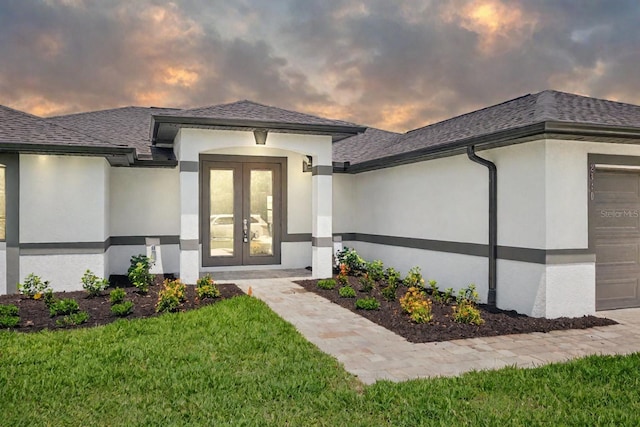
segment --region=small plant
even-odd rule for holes
[[[397,287],[401,280],[401,273],[392,267],[390,267],[385,270],[385,280],[389,286]]]
[[[152,267],[153,263],[153,262],[150,258],[145,255],[141,254],[137,255],[135,255],[130,258],[130,266],[127,273],[131,273],[136,267],[138,263],[142,264],[144,268],[148,271]]]
[[[84,311],[80,311],[75,313],[70,314],[56,320],[56,325],[60,327],[79,325],[87,322],[89,318],[89,314]]]
[[[381,293],[384,299],[388,301],[395,301],[396,297],[396,294],[397,286],[395,286],[389,285],[381,289]]]
[[[400,304],[404,311],[409,314],[410,318],[417,323],[429,323],[432,319],[432,303],[430,299],[428,299],[424,291],[416,286],[409,288],[406,294],[400,298]]]
[[[52,289],[48,289],[44,292],[43,296],[43,300],[47,308],[51,308],[52,305],[58,301],[58,300],[55,296]]]
[[[113,305],[118,304],[123,302],[125,297],[126,297],[126,292],[121,288],[118,288],[114,289],[110,292],[109,297],[111,305]]]
[[[424,289],[425,285],[425,281],[422,275],[420,267],[417,266],[410,269],[408,273],[403,282],[405,286],[410,287],[418,287]]]
[[[481,318],[480,310],[476,306],[478,299],[478,294],[473,283],[466,288],[460,289],[457,296],[456,301],[457,304],[452,307],[454,321],[461,323],[480,325],[484,323],[484,319]]]
[[[322,279],[317,282],[317,286],[322,289],[329,290],[331,290],[335,288],[336,284],[336,280],[332,279]]]
[[[55,301],[49,308],[51,317],[59,315],[67,315],[76,313],[80,311],[78,303],[74,299],[68,298]]]
[[[131,301],[126,301],[118,303],[112,305],[111,308],[111,312],[116,316],[120,317],[124,317],[132,313],[133,311],[134,303]]]
[[[454,296],[454,292],[452,287],[445,289],[444,293],[442,294],[442,298],[441,298],[443,303],[448,304],[455,300]]]
[[[366,273],[362,276],[361,276],[359,280],[361,285],[361,290],[364,292],[370,292],[374,289],[375,282],[368,273]]]
[[[345,247],[342,251],[337,252],[337,257],[338,265],[342,264],[346,264],[350,271],[354,273],[360,272],[364,269],[365,263],[364,259],[358,255],[355,249]]]
[[[357,299],[355,303],[355,307],[358,309],[369,310],[376,310],[380,307],[380,303],[373,297],[364,297],[366,298]]]
[[[145,294],[148,292],[148,288],[153,282],[155,276],[149,273],[149,269],[150,267],[148,263],[146,264],[143,262],[137,262],[136,265],[131,268],[128,275],[129,279],[133,285],[137,288],[140,293]]]
[[[86,270],[81,280],[83,288],[87,291],[90,297],[99,296],[109,285],[108,280],[104,278],[100,278],[94,274],[90,270]]]
[[[46,291],[50,289],[49,281],[44,281],[39,277],[32,273],[25,278],[23,283],[18,283],[18,290],[21,294],[25,295],[29,298],[36,299],[40,299]]]
[[[159,292],[158,299],[156,306],[156,312],[173,312],[178,311],[185,299],[186,287],[179,279],[173,280],[166,279],[163,284],[163,289]]]
[[[198,279],[196,286],[196,291],[198,299],[212,298],[211,299],[220,297],[220,292],[213,279],[210,275],[206,275],[203,277]]]
[[[18,325],[20,321],[19,311],[18,307],[12,304],[6,305],[0,305],[0,328],[12,328]]]
[[[370,276],[372,280],[377,281],[384,279],[384,272],[385,274],[383,262],[379,260],[375,260],[365,264],[365,269],[366,273]]]
[[[342,263],[339,268],[340,270],[338,275],[337,276],[337,280],[340,284],[344,286],[348,285],[348,282],[349,268],[346,263]]]
[[[356,297],[356,293],[354,289],[350,286],[344,286],[339,289],[339,296],[343,298],[354,298]]]

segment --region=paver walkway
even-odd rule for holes
[[[436,376],[454,376],[472,370],[496,369],[508,366],[533,367],[593,354],[626,354],[640,351],[640,309],[631,309],[602,312],[597,313],[615,320],[621,324],[584,330],[573,330],[467,339],[435,343],[411,343],[398,335],[293,283],[296,278],[243,279],[239,278],[233,281],[246,293],[250,285],[254,296],[264,301],[277,313],[292,324],[310,341],[322,350],[338,359],[347,370],[368,384],[383,379],[395,381]]]

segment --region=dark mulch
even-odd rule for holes
[[[144,318],[160,315],[154,311],[158,297],[158,293],[162,288],[163,277],[156,277],[154,285],[149,287],[149,292],[144,295],[138,293],[136,288],[131,285],[126,276],[110,276],[111,286],[98,297],[88,298],[86,291],[64,292],[58,292],[54,294],[58,299],[69,298],[76,299],[82,311],[87,311],[90,317],[87,323],[76,326],[60,327],[56,325],[56,318],[50,317],[49,311],[42,300],[27,299],[19,295],[0,295],[0,304],[13,304],[18,306],[21,320],[19,326],[13,329],[22,332],[33,332],[45,329],[65,329],[89,327],[107,324],[119,319],[111,313],[111,307],[109,299],[109,292],[116,287],[120,287],[124,289],[127,295],[125,299],[134,302],[133,312],[126,317],[126,319]],[[195,286],[187,284],[186,291],[186,299],[180,311],[186,311],[199,308],[225,299],[244,294],[235,284],[217,284],[221,294],[221,298],[197,300]]]
[[[451,306],[432,301],[433,321],[427,324],[417,324],[411,321],[408,315],[404,313],[398,301],[401,296],[406,292],[407,287],[399,286],[396,301],[387,301],[380,295],[378,285],[371,293],[381,304],[380,310],[359,310],[355,308],[355,298],[341,298],[338,293],[339,285],[333,290],[325,290],[317,287],[317,280],[306,280],[296,282],[307,290],[315,293],[374,322],[415,343],[447,341],[458,339],[538,332],[547,332],[555,330],[579,329],[616,324],[614,320],[593,316],[587,316],[576,318],[560,318],[554,319],[534,318],[519,314],[514,311],[509,311],[494,309],[482,304],[478,305],[485,323],[479,326],[457,323],[451,317]],[[356,299],[369,295],[358,291],[361,287],[356,277],[349,277],[350,284],[357,292]]]

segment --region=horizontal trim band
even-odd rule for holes
[[[197,161],[180,161],[179,164],[179,171],[182,172],[198,172],[199,170],[199,162]]]
[[[312,175],[314,176],[318,175],[323,176],[331,176],[333,173],[333,166],[317,165],[319,166],[313,166],[312,169]]]
[[[160,239],[160,245],[180,244],[180,239],[178,235],[165,235],[157,236],[153,236],[113,236],[109,239],[110,243],[109,247],[110,246],[135,245],[146,245],[146,239],[149,238]]]
[[[109,238],[103,242],[56,242],[34,243],[23,243],[19,245],[20,254],[25,255],[40,255],[63,254],[90,254],[103,253],[112,246],[145,246],[147,238],[159,239],[161,245],[165,245],[180,244],[179,236],[166,235],[160,236],[114,236]]]
[[[198,239],[181,239],[180,242],[180,250],[189,251],[198,251],[200,243]]]
[[[339,233],[342,237],[343,242],[348,241],[354,241],[400,247],[475,256],[488,257],[489,246],[485,244],[458,242],[424,239],[356,233]],[[524,262],[538,264],[560,264],[583,263],[595,263],[595,255],[588,249],[555,249],[551,250],[505,246],[498,246],[497,255],[498,259]]]
[[[312,241],[312,237],[311,233],[295,233],[291,234],[286,234],[281,240],[281,242],[285,243],[294,242],[310,242]]]
[[[331,237],[312,237],[312,247],[328,247],[332,248],[333,246],[333,238]]]

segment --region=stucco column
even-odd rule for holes
[[[332,257],[333,253],[332,230],[332,177],[333,167],[330,165],[319,165],[312,168],[312,276],[315,278],[327,278],[332,276]]]
[[[198,166],[198,162],[190,161],[180,161],[180,203],[181,207],[180,230],[180,278],[182,282],[189,284],[195,284],[199,277],[199,247],[198,204],[199,199]]]

